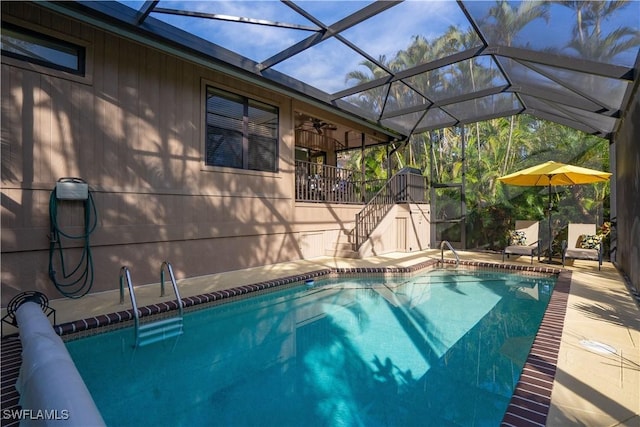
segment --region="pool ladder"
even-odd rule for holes
[[[441,249],[441,264],[444,265],[444,249],[446,245],[451,251],[454,255],[456,260],[456,267],[460,266],[459,265],[460,259],[457,253],[450,243],[446,240],[443,240],[440,245]]]
[[[135,347],[140,347],[166,339],[178,336],[183,334],[183,303],[180,295],[171,264],[165,260],[161,266],[160,276],[161,274],[161,297],[165,295],[164,285],[165,279],[165,269],[168,273],[176,296],[176,300],[178,307],[178,316],[140,324],[140,314],[138,309],[129,269],[125,266],[121,267],[120,274],[120,304],[124,304],[124,280],[126,280],[133,308],[135,328]]]

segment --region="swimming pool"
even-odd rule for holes
[[[494,426],[500,423],[549,300],[556,277],[523,276],[485,271],[433,271],[411,278],[322,279],[314,284],[280,290],[186,314],[184,336],[133,350],[133,330],[128,328],[67,342],[68,349],[108,425],[126,425],[313,426]]]

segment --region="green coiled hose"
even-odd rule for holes
[[[75,235],[64,232],[58,224],[58,201],[56,187],[50,194],[49,206],[50,226],[49,277],[61,294],[69,298],[80,298],[90,292],[94,279],[94,268],[90,243],[90,236],[97,226],[97,212],[91,191],[88,191],[87,199],[83,200],[84,218],[83,234]],[[78,240],[83,240],[81,257],[75,267],[68,273],[64,256],[63,239]],[[56,254],[63,278],[59,280],[54,266]]]

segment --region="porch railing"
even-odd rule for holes
[[[296,161],[295,194],[296,201],[338,203],[361,204],[365,202],[364,196],[366,188],[359,172],[327,165],[302,161]]]
[[[296,201],[309,202],[327,202],[334,203],[367,204],[387,183],[388,179],[377,179],[363,180],[361,172],[359,171],[305,161],[296,161],[295,192]],[[428,201],[428,193],[419,174],[417,182],[415,177],[410,175],[406,184],[408,188],[406,196],[411,196],[415,202]]]

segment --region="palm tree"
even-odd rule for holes
[[[503,44],[507,46],[512,46],[515,38],[528,24],[537,19],[544,19],[547,23],[550,19],[548,2],[542,2],[524,1],[514,8],[507,0],[499,0],[494,7],[490,8],[486,17],[480,20],[480,25],[488,40],[497,44]],[[513,133],[509,133],[508,143],[503,166],[503,171],[507,171],[510,154]],[[513,130],[515,126],[514,119],[512,115],[511,120],[510,129]]]
[[[385,104],[387,92],[387,86],[385,85],[373,89],[350,97],[349,101],[361,107],[366,111],[371,111],[381,115]],[[345,78],[345,82],[355,81],[357,85],[381,78],[387,77],[390,74],[377,64],[371,61],[365,60],[359,64],[365,67],[368,73],[362,71],[356,70],[349,72]],[[388,62],[383,54],[378,59],[378,63],[387,66]]]
[[[503,0],[497,0],[495,6],[491,7],[485,17],[479,21],[481,27],[485,36],[489,42],[500,45],[512,46],[515,38],[528,24],[537,19],[544,19],[547,23],[550,19],[549,8],[549,2],[525,1],[521,2],[517,7],[513,7],[509,1]]]
[[[608,1],[566,1],[561,4],[575,11],[576,21],[573,28],[573,38],[566,47],[575,51],[579,56],[606,63],[612,62],[616,56],[631,49],[637,48],[640,44],[640,32],[630,27],[620,27],[605,35],[602,29],[602,24],[611,15],[618,13],[630,3],[626,0]]]
[[[588,162],[601,161],[608,155],[605,144],[599,139],[557,124],[522,115],[475,123],[469,126],[466,160],[462,155],[462,134],[459,128],[438,129],[412,136],[404,149],[395,151],[393,162],[397,165],[409,164],[431,172],[434,182],[460,182],[464,164],[467,169],[467,201],[470,211],[477,209],[481,216],[497,215],[492,224],[496,226],[513,215],[534,218],[543,216],[541,196],[536,189],[509,189],[496,185],[498,176],[550,159],[550,153],[567,153],[567,158],[561,160],[587,166]],[[415,105],[421,96],[439,99],[453,87],[462,91],[471,92],[487,87],[494,76],[481,60],[468,60],[449,66],[444,69],[422,73],[354,96],[357,102],[379,114]],[[444,35],[431,41],[422,36],[414,36],[409,46],[401,50],[392,58],[380,57],[377,62],[363,61],[364,69],[348,73],[347,80],[360,84],[388,76],[388,71],[409,70],[444,55],[462,51],[478,46],[478,37],[472,29],[466,32],[451,26]],[[577,22],[574,29],[575,39],[567,48],[595,50],[594,38],[610,46],[609,53],[612,57],[638,43],[637,34],[631,34],[625,29],[606,35],[602,35],[602,23],[608,13],[621,10],[623,2],[565,2],[566,6],[576,8]],[[550,20],[549,2],[524,1],[514,8],[507,0],[497,0],[484,19],[478,21],[486,38],[496,45],[514,46],[518,36],[527,25],[537,19]],[[364,164],[368,175],[386,179],[386,168],[383,163],[391,161],[382,150],[366,150],[363,158],[356,157],[360,165]],[[600,187],[581,186],[570,190],[587,201],[566,209],[575,209],[579,205],[587,211],[607,194],[606,186]],[[519,202],[512,204],[506,196],[516,190]],[[495,230],[493,243],[501,230]],[[612,43],[612,34],[620,37]],[[595,164],[590,167],[603,168]]]

